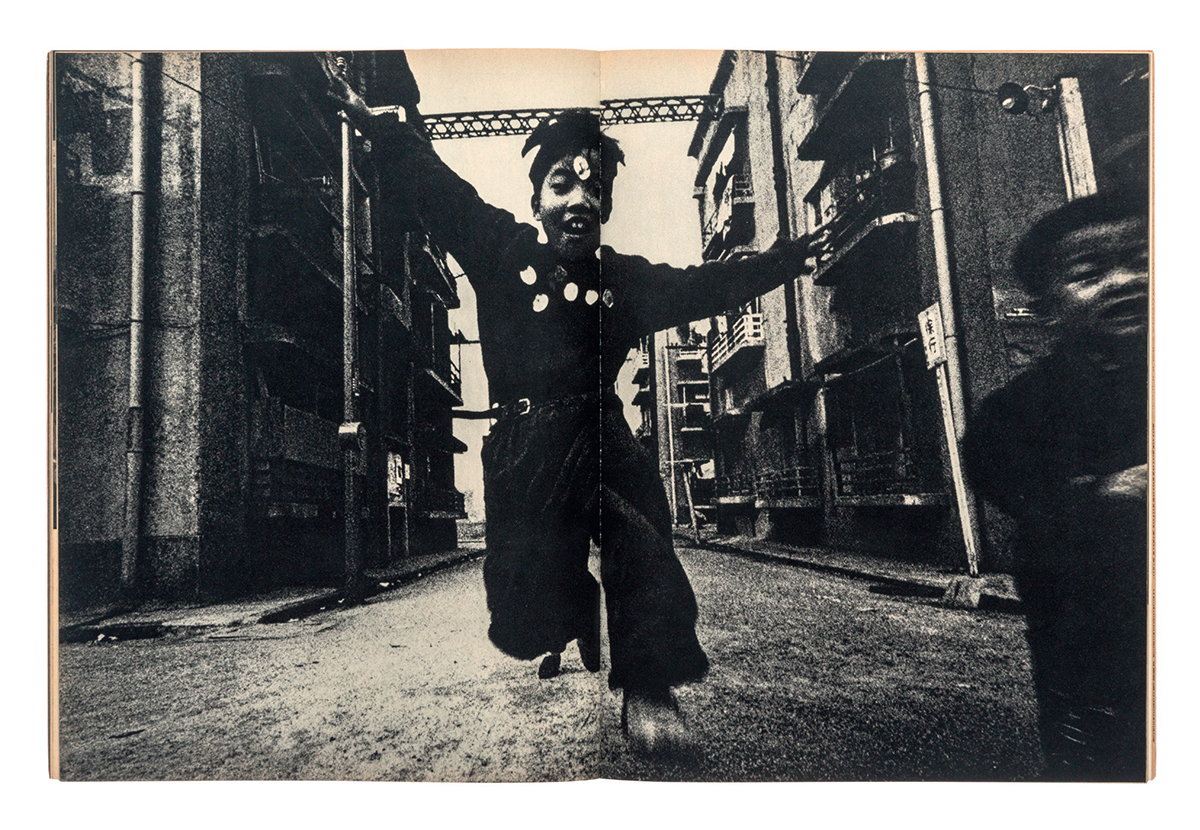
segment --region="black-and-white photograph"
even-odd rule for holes
[[[67,781],[311,780],[432,782],[671,781],[829,781],[1144,782],[1154,777],[1150,408],[1153,59],[1149,52],[941,52],[412,49],[338,52],[56,52],[50,56],[51,774]]]

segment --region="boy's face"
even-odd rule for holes
[[[535,217],[541,222],[549,242],[561,260],[572,261],[593,257],[600,244],[601,212],[601,182],[598,151],[585,150],[564,156],[552,165],[532,201]]]
[[[1089,225],[1067,234],[1054,247],[1053,274],[1048,293],[1051,309],[1068,335],[1107,339],[1141,338],[1147,334],[1149,317],[1148,245],[1147,224],[1143,218],[1132,218]]]

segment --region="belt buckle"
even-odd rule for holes
[[[529,398],[523,398],[516,401],[513,405],[514,409],[512,414],[516,416],[526,415],[531,410],[531,402]]]

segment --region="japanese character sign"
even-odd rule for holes
[[[933,368],[946,362],[946,358],[942,320],[939,304],[936,303],[918,314],[919,329],[927,360],[927,368]]]

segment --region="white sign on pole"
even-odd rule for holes
[[[936,303],[918,314],[918,318],[922,341],[927,361],[927,368],[933,368],[946,362],[946,358],[942,320],[939,303]]]

